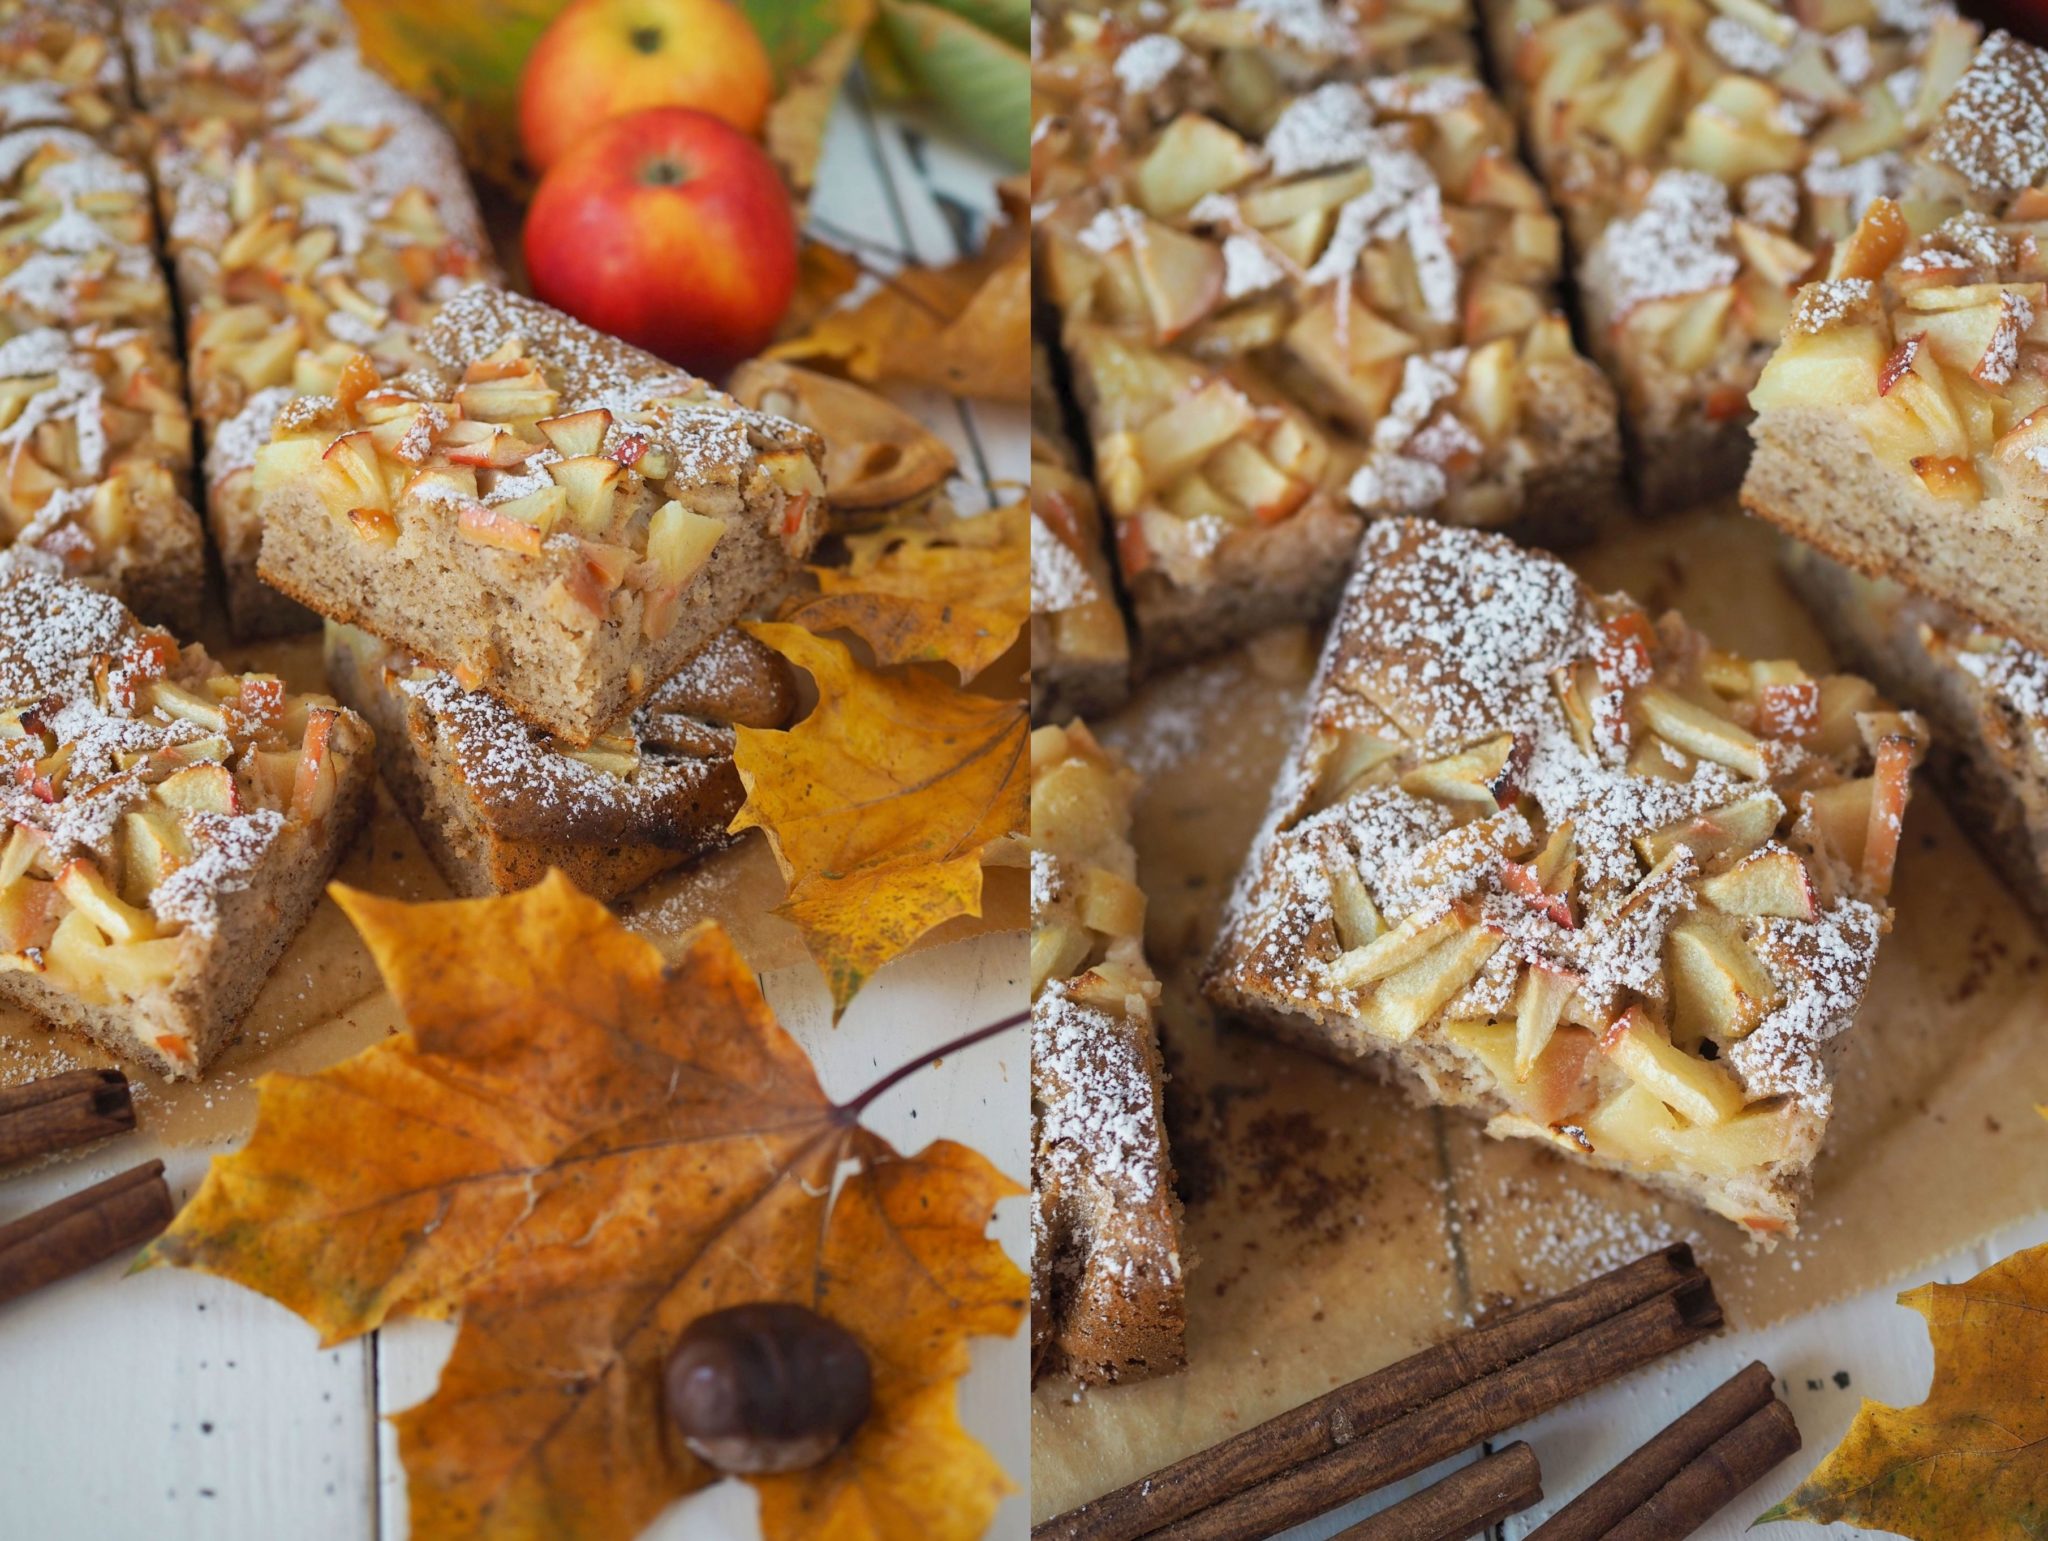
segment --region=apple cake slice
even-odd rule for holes
[[[2001,33],[1985,41],[1929,138],[1911,197],[1873,202],[1853,237],[1837,248],[1826,277],[1800,289],[1791,323],[1754,391],[1756,452],[1741,494],[1746,508],[1865,572],[1897,579],[2039,650],[2048,649],[2048,255],[2040,246],[2048,205],[2048,56]]]
[[[116,600],[13,552],[0,553],[0,883],[0,999],[88,1036],[173,1078],[198,1076],[235,1031],[275,960],[306,920],[367,802],[374,777],[369,731],[359,717],[321,697],[293,695],[274,676],[225,674],[201,649],[140,625]]]
[[[354,31],[340,0],[123,0],[121,32],[131,64],[135,94],[159,122],[191,122],[214,117],[242,122],[260,120],[276,87],[316,54],[338,47],[352,46]]]
[[[479,213],[450,137],[429,114],[373,74],[346,43],[330,43],[316,26],[309,37],[287,32],[268,48],[227,52],[226,61],[255,70],[255,112],[243,94],[199,90],[205,59],[187,55],[166,100],[153,155],[189,343],[193,402],[208,441],[207,505],[235,632],[244,638],[311,629],[318,617],[262,583],[256,570],[262,530],[251,482],[256,439],[267,437],[278,406],[292,395],[335,395],[352,360],[384,380],[418,363],[412,333],[441,300],[493,272]]]
[[[425,365],[391,386],[379,386],[367,367],[345,380],[338,396],[299,397],[283,410],[256,463],[263,579],[323,615],[373,632],[570,743],[587,746],[716,635],[791,582],[825,524],[817,436],[784,419],[749,411],[701,380],[532,300],[478,285],[450,300],[416,338]]]
[[[18,333],[0,344],[0,449],[6,472],[0,483],[0,545],[35,551],[68,575],[108,586],[132,608],[153,620],[190,631],[200,618],[206,585],[203,534],[186,495],[192,435],[176,363],[147,332],[88,328],[69,333],[51,328]]]
[[[117,28],[113,7],[90,0],[6,0],[0,7],[0,133],[21,127],[62,125],[100,135],[119,136],[128,126],[130,118],[126,72],[117,39]]]
[[[1492,0],[1491,25],[1532,149],[1572,233],[1588,337],[1619,385],[1644,506],[1652,513],[1685,507],[1734,490],[1749,456],[1747,397],[1789,317],[1792,292],[1851,231],[1873,196],[1899,193],[1905,172],[1901,153],[1926,133],[1968,60],[1979,30],[1944,4],[1795,4],[1769,0],[1714,0],[1706,4],[1595,0]]]
[[[1791,582],[1820,622],[1836,652],[1894,696],[1924,712],[1936,731],[1929,757],[1930,771],[1981,850],[2048,929],[2048,656],[1983,627],[1890,579],[1873,578],[1830,560],[1805,544],[1787,542],[1786,567]]]
[[[138,166],[111,152],[88,135],[67,127],[23,128],[0,136],[0,289],[33,290],[66,264],[105,250],[152,253],[157,235],[149,180]],[[161,277],[134,279],[139,263],[115,264],[117,277],[125,279],[127,292],[101,298],[120,307],[106,317],[152,327],[170,342],[170,305]]]
[[[736,628],[722,633],[664,682],[632,717],[585,748],[555,744],[483,692],[464,691],[450,676],[424,668],[368,633],[330,622],[325,635],[330,688],[374,727],[383,775],[453,890],[472,898],[525,888],[556,867],[594,896],[607,900],[729,843],[728,826],[746,797],[733,761],[734,727],[780,728],[791,718],[797,700],[787,669],[775,654]]]
[[[45,327],[73,328],[94,323],[148,330],[168,349],[173,338],[171,297],[155,252],[149,185],[141,170],[75,129],[45,126],[0,134],[0,337]]]
[[[1442,72],[1323,84],[1290,100],[1257,131],[1193,109],[1137,129],[1128,92],[1115,128],[1074,136],[1086,186],[1055,200],[1037,221],[1040,284],[1063,318],[1061,335],[1093,440],[1095,469],[1148,667],[1227,644],[1263,627],[1325,611],[1340,585],[1362,518],[1421,511],[1451,523],[1506,528],[1552,545],[1584,539],[1620,505],[1619,457],[1612,388],[1576,350],[1555,299],[1563,239],[1538,185],[1518,160],[1507,115],[1469,75]]]
[[[1124,701],[1130,686],[1129,642],[1108,561],[1103,524],[1093,489],[1079,466],[1065,428],[1047,353],[1034,343],[1033,364],[1030,508],[1032,715],[1036,722],[1108,713]]]
[[[1100,747],[1084,724],[1038,727],[1031,737],[1032,913],[1031,953],[1033,1158],[1032,1335],[1033,1379],[1064,1374],[1085,1385],[1137,1379],[1178,1369],[1185,1363],[1181,1212],[1163,1124],[1163,1063],[1152,1015],[1160,989],[1142,948],[1146,896],[1138,887],[1128,825],[1136,777]]]
[[[1718,651],[1674,614],[1654,623],[1625,596],[1595,597],[1562,563],[1497,536],[1393,520],[1369,529],[1310,694],[1306,725],[1232,900],[1206,983],[1211,998],[1289,1040],[1344,1061],[1369,1060],[1426,1101],[1478,1111],[1496,1136],[1526,1136],[1708,1206],[1766,1245],[1792,1231],[1832,1107],[1831,1044],[1855,1017],[1883,931],[1911,771],[1925,741],[1918,719],[1889,709],[1862,680]]]

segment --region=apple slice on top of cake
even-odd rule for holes
[[[817,436],[785,419],[750,411],[699,379],[524,297],[477,285],[448,301],[416,338],[426,365],[387,385],[368,367],[346,373],[338,396],[300,397],[282,410],[254,471],[264,530],[259,569],[265,581],[327,617],[370,631],[572,744],[586,745],[633,709],[712,637],[781,589],[820,535],[825,515]]]
[[[1490,535],[1393,520],[1370,529],[1309,695],[1307,721],[1230,906],[1206,985],[1212,998],[1290,1040],[1343,1061],[1371,1060],[1425,1100],[1476,1110],[1496,1135],[1527,1136],[1708,1206],[1767,1244],[1792,1230],[1832,1107],[1831,1045],[1855,1017],[1883,931],[1910,774],[1925,741],[1918,719],[1890,710],[1863,680],[1722,652],[1672,614],[1655,623],[1627,598],[1594,596],[1561,562]]]

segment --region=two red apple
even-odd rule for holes
[[[788,192],[775,165],[754,140],[773,90],[773,73],[752,26],[725,0],[577,0],[546,31],[526,66],[521,102],[522,133],[529,157],[546,172],[527,214],[523,250],[536,295],[597,327],[701,372],[718,373],[766,346],[796,287],[798,234]]]

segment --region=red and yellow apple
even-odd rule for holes
[[[536,295],[591,325],[702,373],[719,373],[765,347],[794,294],[798,273],[798,234],[789,196],[774,164],[757,144],[722,121],[702,112],[666,107],[636,113],[605,125],[567,154],[543,180],[529,208],[522,245]]]
[[[751,136],[759,136],[774,90],[774,70],[758,34],[731,0],[575,0],[551,23],[534,46],[522,71],[519,109],[521,140],[527,159],[537,172],[546,173],[566,152],[610,119],[653,107],[688,107],[709,113]]]

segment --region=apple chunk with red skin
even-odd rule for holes
[[[798,236],[789,196],[775,165],[757,144],[719,119],[687,109],[663,107],[616,119],[596,130],[556,162],[534,195],[523,232],[523,248],[536,295],[588,324],[701,373],[719,373],[767,346],[796,289]]]

